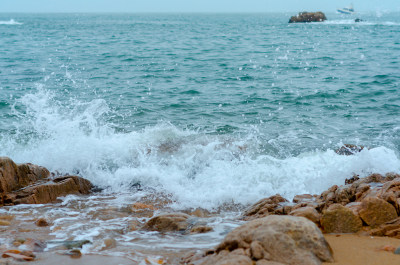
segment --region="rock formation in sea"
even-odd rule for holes
[[[78,176],[64,176],[52,177],[50,173],[46,168],[28,163],[26,164],[15,164],[10,158],[4,157],[0,157],[0,206],[6,205],[25,204],[41,204],[55,201],[58,197],[70,194],[88,194],[93,187],[91,183],[87,180]]]
[[[317,22],[321,22],[326,20],[327,19],[324,13],[322,12],[300,12],[299,14],[290,18],[289,23],[300,23]]]

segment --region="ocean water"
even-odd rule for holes
[[[226,205],[246,205],[264,197],[279,193],[289,199],[299,193],[319,193],[355,174],[400,172],[400,17],[398,13],[382,14],[358,14],[365,21],[355,24],[354,18],[327,13],[328,21],[322,23],[287,24],[290,14],[0,14],[0,155],[10,157],[17,162],[30,162],[45,166],[52,171],[81,175],[109,193],[133,196],[158,193],[168,197],[175,208],[200,207],[211,210]],[[340,156],[333,151],[345,143],[360,144],[369,148],[353,156]]]

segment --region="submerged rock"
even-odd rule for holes
[[[335,150],[336,153],[340,155],[353,155],[360,152],[364,149],[364,146],[361,145],[357,146],[359,145],[347,144],[342,145],[339,149]]]
[[[165,232],[170,232],[174,231],[179,232],[183,232],[187,230],[190,224],[187,220],[191,217],[189,215],[182,213],[166,213],[154,217],[149,220],[144,226],[143,229],[152,231]]]
[[[272,215],[251,221],[231,231],[219,245],[212,251],[206,252],[203,257],[194,257],[187,264],[210,265],[221,264],[280,264],[306,265],[321,264],[322,261],[333,262],[332,250],[319,229],[314,223],[302,217]]]
[[[327,19],[324,13],[322,12],[300,12],[297,16],[293,16],[290,18],[289,23],[300,23],[317,22],[321,22],[326,20]]]

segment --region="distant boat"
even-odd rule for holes
[[[350,6],[339,9],[337,9],[337,12],[344,14],[352,14],[355,12],[353,6],[354,5],[350,5]]]

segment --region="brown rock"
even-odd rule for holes
[[[40,219],[36,220],[35,224],[40,227],[44,227],[49,225],[46,219],[42,218],[38,218]]]
[[[398,238],[400,239],[400,217],[397,218],[392,220],[383,224],[382,224],[378,227],[369,231],[369,234],[373,236],[387,236],[391,237]]]
[[[70,194],[89,194],[92,187],[92,184],[87,180],[77,176],[67,176],[63,177],[59,177],[53,180],[43,184],[34,185],[18,191],[13,193],[9,198],[8,204],[40,204],[49,203],[55,201],[58,197],[63,196]]]
[[[385,201],[381,199],[374,197],[366,197],[361,203],[359,211],[360,216],[363,221],[368,225],[374,227],[397,218],[397,214],[395,209],[392,205]]]
[[[288,202],[287,200],[278,194],[273,196],[272,196],[261,200],[256,203],[248,208],[243,214],[244,219],[246,220],[250,220],[267,216],[271,213],[274,213],[275,209],[279,206],[279,204],[284,202]]]
[[[321,216],[314,207],[301,207],[290,212],[289,215],[301,217],[305,217],[319,226],[320,224],[320,220]]]
[[[144,226],[143,229],[153,231],[165,232],[178,231],[183,232],[187,230],[190,224],[189,224],[188,220],[190,217],[189,215],[182,213],[165,213],[167,214],[162,214],[154,217],[149,220]]]
[[[302,195],[298,195],[294,196],[293,201],[295,203],[306,203],[312,201],[314,201],[315,197],[310,194],[300,194]]]
[[[292,16],[289,21],[289,23],[298,23],[317,22],[321,22],[326,20],[326,17],[324,13],[320,12],[301,12],[296,16]]]
[[[48,203],[54,201],[57,197],[72,194],[88,194],[93,186],[89,181],[77,176],[70,176],[58,177],[53,180],[49,178],[50,173],[46,168],[31,164],[30,163],[16,165],[10,158],[4,157],[0,157],[0,206],[5,205],[11,205],[23,203],[31,204],[36,203]]]
[[[194,234],[199,233],[206,233],[212,231],[213,229],[212,227],[208,226],[198,225],[200,226],[195,226],[191,228],[190,233]]]
[[[206,255],[201,262],[196,264],[206,265],[210,264],[253,264],[247,263],[251,259],[256,262],[260,261],[260,265],[268,261],[266,260],[292,265],[306,265],[321,264],[321,261],[333,261],[332,251],[319,229],[315,224],[303,217],[285,216],[271,215],[264,218],[260,218],[249,222],[231,231],[220,244],[216,247],[215,251],[207,252],[212,254]],[[245,255],[241,254],[244,263],[231,263],[228,255],[245,252]],[[224,263],[217,262],[228,261]]]
[[[227,251],[221,251],[218,255],[214,254],[209,256],[204,259],[200,260],[198,264],[196,261],[196,264],[201,265],[253,265],[253,262],[248,256],[242,255]]]
[[[362,226],[362,222],[360,218],[353,213],[353,211],[339,204],[334,204],[329,207],[323,214],[321,220],[321,225],[325,233],[355,233],[361,230]]]

